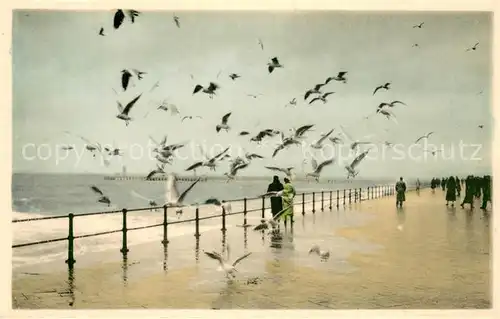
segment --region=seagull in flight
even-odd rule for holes
[[[323,101],[324,105],[327,101],[326,98],[327,96],[336,93],[334,92],[326,92],[326,93],[319,97],[316,97],[309,102],[309,104],[311,104],[316,101],[320,100]]]
[[[230,128],[227,123],[228,121],[228,119],[232,113],[230,112],[229,112],[222,117],[221,124],[218,124],[216,127],[216,132],[220,132],[221,129],[223,129],[227,132]]]
[[[292,100],[288,102],[289,103],[284,106],[286,107],[290,105],[291,106],[296,106],[297,103],[296,98],[293,98]]]
[[[420,22],[422,23],[413,26],[413,28],[422,28],[422,27],[424,24],[424,22]]]
[[[115,13],[113,21],[113,25],[115,29],[118,29],[122,24],[125,18],[125,14],[123,9],[118,9]],[[140,14],[140,12],[135,10],[125,10],[125,11],[133,24],[135,21],[135,17],[138,17]]]
[[[436,153],[444,151],[442,150],[424,150],[424,152],[428,152],[431,153],[434,157],[436,154]]]
[[[320,139],[311,145],[312,148],[317,149],[321,149],[323,148],[323,144],[324,140],[330,136],[333,133],[334,129],[332,129],[327,133],[322,135]]]
[[[199,167],[204,166],[211,168],[209,169],[215,171],[216,169],[216,161],[221,159],[222,156],[226,154],[230,147],[228,147],[224,150],[216,155],[210,158],[207,158],[200,146],[200,150],[205,158],[205,160],[203,161],[199,161],[193,164],[186,169],[186,171],[194,170]]]
[[[193,120],[191,119],[196,118],[202,119],[202,117],[200,116],[184,116],[181,120],[182,123],[185,119]]]
[[[141,93],[131,101],[123,108],[122,104],[118,101],[117,102],[118,111],[120,112],[116,117],[119,119],[124,120],[127,126],[129,125],[129,121],[133,120],[129,115],[130,110],[139,99],[141,97],[142,93]]]
[[[431,132],[427,133],[427,134],[420,137],[413,143],[416,144],[421,140],[424,139],[428,139],[434,132]]]
[[[261,94],[248,94],[246,95],[254,98],[254,99],[258,97],[259,96],[263,95]]]
[[[478,129],[479,127],[480,129],[484,128],[484,125],[478,125]]]
[[[208,88],[205,88],[201,85],[197,84],[194,89],[193,91],[193,95],[197,93],[201,90],[204,93],[208,94],[210,98],[213,98],[213,95],[215,95],[216,90],[220,88],[221,87],[217,84],[213,82],[210,82]]]
[[[328,260],[330,256],[330,251],[322,251],[318,245],[314,245],[309,251],[309,255],[313,253],[317,254],[321,259],[323,262]]]
[[[98,195],[99,195],[99,197],[97,201],[100,203],[103,203],[108,205],[108,208],[111,204],[111,202],[108,196],[104,195],[104,194],[97,186],[93,185],[90,187],[92,191]]]
[[[232,73],[228,76],[234,81],[236,79],[241,77],[241,76],[235,73]]]
[[[255,136],[250,139],[250,141],[260,143],[264,137],[272,137],[279,133],[278,131],[270,129],[266,129],[261,131]]]
[[[153,170],[146,176],[146,180],[151,180],[154,175],[159,174],[165,174],[164,168],[165,164],[159,165],[157,163],[157,168]]]
[[[223,174],[228,177],[228,180],[227,179],[226,183],[230,181],[229,180],[234,180],[235,177],[238,171],[245,168],[250,164],[248,163],[244,163],[238,161],[231,164],[230,171],[229,173],[227,172]]]
[[[281,64],[280,63],[277,57],[273,57],[271,60],[271,63],[268,63],[268,70],[269,74],[272,73],[275,68],[281,68],[285,67]]]
[[[405,103],[401,101],[396,100],[394,101],[393,101],[389,103],[384,102],[379,104],[378,109],[382,109],[384,106],[393,107],[397,104],[407,105]]]
[[[180,114],[180,113],[176,105],[172,104],[169,104],[164,101],[157,109],[165,111],[168,111],[170,108],[171,115],[176,115]]]
[[[104,28],[102,27],[101,26],[99,33],[100,36],[105,36],[104,32]]]
[[[265,166],[265,168],[270,170],[284,173],[290,180],[292,180],[293,174],[292,169],[293,171],[294,167],[281,168],[279,167],[269,166]]]
[[[308,92],[307,90],[304,96],[304,100],[308,100],[307,99],[310,95],[314,93],[315,94],[322,94],[321,90],[320,92],[321,87],[325,85],[326,84],[316,84],[313,89],[309,89]]]
[[[124,69],[122,71],[122,75],[121,80],[123,91],[126,91],[127,88],[131,77],[132,77],[132,75],[128,70]]]
[[[479,42],[475,43],[473,47],[467,49],[466,51],[472,51],[470,50],[475,51],[476,51],[477,47],[479,44]]]
[[[235,272],[237,272],[236,265],[246,258],[252,254],[251,252],[245,254],[238,258],[234,261],[233,262],[229,262],[230,256],[230,249],[229,244],[226,248],[226,252],[227,252],[226,256],[224,257],[219,253],[214,251],[212,252],[208,252],[204,251],[205,255],[212,259],[217,260],[220,266],[220,270],[224,271],[227,278],[228,279],[232,279],[229,277],[235,278],[236,277]]]
[[[373,93],[374,96],[376,92],[381,89],[389,90],[390,88],[391,83],[389,82],[388,82],[384,84],[376,87]]]
[[[306,174],[306,177],[312,177],[317,181],[315,182],[319,182],[319,178],[322,170],[325,166],[332,164],[334,161],[334,159],[333,158],[325,161],[318,165],[316,160],[313,158],[311,161],[312,166],[314,171]]]
[[[198,178],[187,188],[179,195],[177,184],[176,176],[172,173],[167,176],[166,195],[166,207],[176,207],[176,214],[179,219],[183,212],[182,209],[184,199],[187,195],[192,189],[200,180],[200,178]]]
[[[345,78],[345,74],[346,76],[348,72],[344,71],[340,72],[339,72],[337,76],[333,77],[328,77],[325,82],[325,84],[327,84],[331,81],[333,80],[345,83],[347,83],[347,79]]]
[[[364,151],[353,160],[350,165],[346,166],[345,167],[348,173],[347,178],[352,177],[352,178],[356,177],[359,172],[356,172],[355,169],[366,156],[370,150],[369,148],[368,150]]]
[[[259,37],[258,42],[259,46],[260,44],[261,50],[264,50],[264,46],[262,41]]]
[[[388,119],[393,119],[393,122],[394,120],[397,125],[398,123],[394,114],[391,112],[387,110],[381,109],[377,109],[376,113],[379,113],[383,115]]]
[[[180,27],[179,17],[174,14],[173,19],[177,27],[177,28],[181,28]]]

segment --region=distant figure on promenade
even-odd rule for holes
[[[441,187],[444,192],[446,185],[446,180],[443,176],[443,178],[441,178]]]
[[[461,182],[457,175],[455,179],[456,183],[457,192],[457,196],[459,199],[461,195],[461,191],[462,187],[461,186]]]
[[[284,179],[285,184],[284,185],[282,198],[283,210],[284,210],[281,216],[281,217],[284,221],[285,229],[287,225],[287,217],[293,218],[294,206],[293,204],[296,193],[294,186],[290,183],[290,181],[286,176]]]
[[[483,195],[482,200],[482,204],[480,208],[484,211],[486,211],[488,201],[489,202],[491,202],[491,189],[492,185],[491,176],[487,175],[483,177],[482,184],[482,193]]]
[[[421,184],[419,179],[417,179],[416,182],[416,189],[417,193],[419,193]]]
[[[478,177],[480,176],[475,176],[474,179],[475,180],[474,193],[476,198],[480,198],[481,197],[481,193],[482,187],[481,188],[482,182],[482,178]]]
[[[272,196],[270,197],[271,205],[271,210],[273,217],[283,209],[283,205],[282,198],[279,196]],[[278,192],[283,190],[284,188],[283,184],[280,182],[279,177],[275,175],[274,177],[273,175],[273,181],[272,183],[268,185],[267,192]]]
[[[435,193],[435,188],[437,187],[438,183],[436,178],[432,178],[431,183],[431,188],[433,193]]]
[[[464,208],[464,204],[470,204],[471,209],[473,209],[474,193],[474,177],[470,175],[466,178],[465,183],[465,195],[460,207]]]
[[[401,176],[400,179],[396,184],[395,187],[396,193],[396,206],[402,207],[404,200],[405,202],[405,197],[406,185]]]
[[[452,176],[451,176],[447,179],[446,188],[446,206],[450,205],[449,204],[449,202],[451,202],[451,206],[454,207],[454,203],[456,200],[457,187],[455,178]]]

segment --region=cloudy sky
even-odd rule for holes
[[[369,134],[374,142],[402,143],[398,151],[373,147],[372,156],[359,166],[360,176],[423,176],[490,172],[491,163],[492,113],[491,109],[492,45],[492,16],[488,13],[423,13],[287,12],[273,13],[251,12],[176,12],[180,19],[180,29],[173,22],[173,12],[143,12],[133,25],[128,19],[117,31],[112,26],[114,11],[72,12],[45,11],[15,11],[13,19],[13,171],[77,173],[81,172],[114,174],[126,165],[129,172],[146,173],[155,166],[155,160],[148,156],[149,134],[158,140],[167,133],[169,143],[191,142],[180,155],[186,159],[175,160],[170,169],[180,173],[193,162],[199,148],[190,146],[200,143],[215,151],[221,147],[232,146],[233,156],[241,148],[264,155],[266,159],[254,162],[242,175],[267,174],[264,165],[301,167],[305,149],[297,147],[279,153],[273,160],[270,155],[280,139],[272,137],[265,146],[258,147],[237,134],[244,129],[255,135],[260,129],[275,128],[286,131],[306,124],[316,125],[306,140],[313,141],[322,133],[342,125],[353,139],[362,139]],[[64,134],[66,130],[104,144],[114,144],[124,150],[123,158],[114,158],[109,168],[82,151],[85,143],[77,137]],[[306,90],[340,71],[347,71],[348,83],[331,81],[323,90],[336,92],[325,103],[308,104],[303,97]],[[334,154],[330,151],[315,154],[318,160],[335,155],[337,162],[323,171],[324,176],[345,176],[344,166],[353,159],[346,147]],[[134,119],[127,128],[117,117],[117,100],[124,105],[139,93],[143,94],[130,114]],[[397,123],[378,115],[363,119],[375,111],[379,103],[400,100],[408,104],[394,106]],[[142,81],[135,81],[124,93],[119,82],[123,68],[135,68],[147,73]],[[419,136],[434,131],[428,142],[444,151],[434,157],[418,148],[407,149]],[[192,94],[195,84],[207,85],[212,80],[222,87],[212,100],[204,93]],[[155,108],[165,99],[179,108],[181,115],[175,116]],[[226,112],[232,112],[229,122],[230,131],[217,133],[215,127]],[[285,67],[268,74],[266,65],[275,55]],[[56,159],[67,155],[59,148],[65,144],[75,144],[77,153],[69,153],[66,159]],[[391,81],[391,90],[373,93],[375,86]],[[203,119],[180,121],[183,115],[202,115]],[[227,76],[234,72],[242,76],[234,82]],[[297,99],[296,107],[284,107],[293,98]],[[465,51],[478,42],[477,51]],[[228,164],[223,162],[220,173],[227,170]],[[102,25],[106,36],[97,35]],[[263,51],[258,43],[259,37],[264,45]],[[422,28],[412,27],[424,21]],[[160,86],[150,91],[158,80]],[[247,94],[260,94],[256,99]],[[40,156],[34,159],[38,147]],[[468,145],[461,151],[460,144]]]

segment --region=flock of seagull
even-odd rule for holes
[[[167,134],[158,142],[152,136],[148,136],[156,145],[153,150],[156,154],[157,166],[147,174],[146,179],[151,179],[157,174],[168,174],[166,206],[175,208],[178,216],[182,214],[183,201],[187,193],[199,182],[199,178],[195,181],[180,195],[177,189],[175,173],[165,173],[165,166],[172,164],[176,151],[184,147],[185,143],[167,144]],[[240,131],[237,136],[251,136],[248,142],[260,144],[265,140],[279,137],[279,143],[271,155],[272,159],[278,154],[294,146],[302,146],[307,135],[313,132],[314,124],[306,124],[296,128],[290,128],[289,132],[268,128],[260,130],[254,134],[248,131]],[[215,171],[219,163],[228,160],[230,169],[224,174],[227,178],[227,182],[234,180],[238,172],[248,167],[252,161],[265,158],[261,155],[247,152],[244,156],[231,157],[228,153],[230,146],[213,156],[209,156],[199,147],[204,159],[190,164],[184,171],[192,171],[196,176],[197,170],[204,168]],[[335,82],[345,86],[348,82],[348,71],[339,71],[335,76],[326,76],[325,82],[317,83],[304,91],[303,99],[309,106],[321,102],[325,105],[336,92],[327,88]],[[333,145],[348,143],[351,150],[358,151],[360,146],[374,144],[374,141],[362,141],[353,139],[340,124],[340,132],[334,135],[335,128],[320,135],[318,139],[308,146],[315,150],[321,150],[329,140]],[[127,127],[134,119],[130,116],[138,102],[144,95],[143,91],[137,95],[124,106],[118,100],[117,104],[118,112],[116,118],[124,122]],[[400,105],[407,106],[405,102],[399,100],[380,102],[373,113],[363,118],[367,119],[377,115],[396,121],[396,117],[391,110]],[[123,154],[119,148],[103,147],[99,142],[92,142],[81,136],[66,132],[84,140],[88,151],[95,155],[119,156]],[[229,250],[225,257],[216,252],[204,252],[209,257],[219,261],[227,276],[234,275],[236,265],[251,254],[249,253],[229,263]],[[142,17],[140,11],[119,9],[114,12],[113,27],[116,31],[126,20],[132,24]],[[121,71],[121,91],[126,92],[132,81],[140,81],[149,74],[138,69],[126,68]],[[204,93],[212,100],[220,91],[222,87],[213,80],[206,84],[196,84],[191,95]],[[305,175],[318,183],[323,169],[336,161],[333,157],[319,163],[314,157],[310,161],[313,170]],[[350,164],[345,166],[347,179],[356,177],[360,172],[356,169],[372,149],[367,148],[354,158]],[[232,131],[231,122],[232,111],[223,115],[215,127],[216,133]],[[285,65],[276,57],[272,57],[266,65],[268,74],[285,71]],[[292,180],[295,178],[294,167],[264,166],[269,170],[282,173]],[[170,111],[172,116],[181,115],[176,105],[163,101],[156,109],[165,112]],[[98,202],[110,205],[112,201],[96,186],[92,184],[91,189],[98,197]],[[266,217],[254,230],[260,230],[270,227],[275,229],[277,225],[272,217]],[[374,87],[373,96],[391,90],[392,82],[387,82]],[[204,203],[222,206],[230,211],[230,204],[209,197]],[[329,252],[320,250],[318,246],[314,246],[309,253],[315,253],[325,260],[329,258]],[[184,115],[180,121],[202,119],[199,115]],[[133,192],[133,195],[148,200],[151,206],[158,206],[156,201]],[[297,106],[298,98],[294,97],[284,107],[293,107]],[[430,137],[434,132],[430,132],[417,138],[415,144]],[[232,72],[228,77],[233,81],[237,81],[243,76]],[[172,19],[177,28],[181,28],[180,18],[174,14]],[[98,32],[98,36],[107,36],[102,26]],[[477,51],[479,43],[476,44],[465,51]],[[264,42],[258,38],[258,45],[264,51]],[[441,150],[423,150],[434,155]],[[423,22],[412,27],[421,29],[425,26]],[[246,94],[254,99],[261,94]],[[150,91],[160,86],[157,81]],[[392,143],[385,141],[385,146],[392,147]],[[109,157],[103,163],[109,166]],[[71,150],[72,146],[65,146],[65,150]]]

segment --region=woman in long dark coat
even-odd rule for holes
[[[474,186],[474,178],[470,175],[466,178],[465,183],[465,195],[460,207],[464,208],[464,204],[470,204],[472,210],[473,209],[474,193],[475,193]]]
[[[458,198],[460,198],[461,194],[461,188],[462,190],[461,183],[461,182],[459,178],[458,177],[457,175],[456,179],[457,195]]]
[[[272,196],[274,197],[270,197],[271,205],[271,209],[273,217],[279,212],[283,209],[282,198],[280,197],[276,197]],[[268,186],[267,192],[275,192],[282,191],[284,188],[283,184],[279,181],[279,177],[278,176],[274,176],[273,178],[273,182]]]
[[[446,184],[447,182],[445,178],[443,178],[445,177],[441,178],[441,187],[444,192],[445,190]]]
[[[480,208],[485,211],[486,211],[488,202],[491,202],[491,188],[492,184],[491,180],[491,176],[487,175],[483,177],[482,186],[482,192],[483,196],[482,200],[482,204]]]
[[[457,187],[455,179],[453,176],[451,176],[447,179],[446,186],[446,206],[448,206],[449,202],[453,202],[451,204],[452,207],[454,207],[454,203],[456,200]]]

